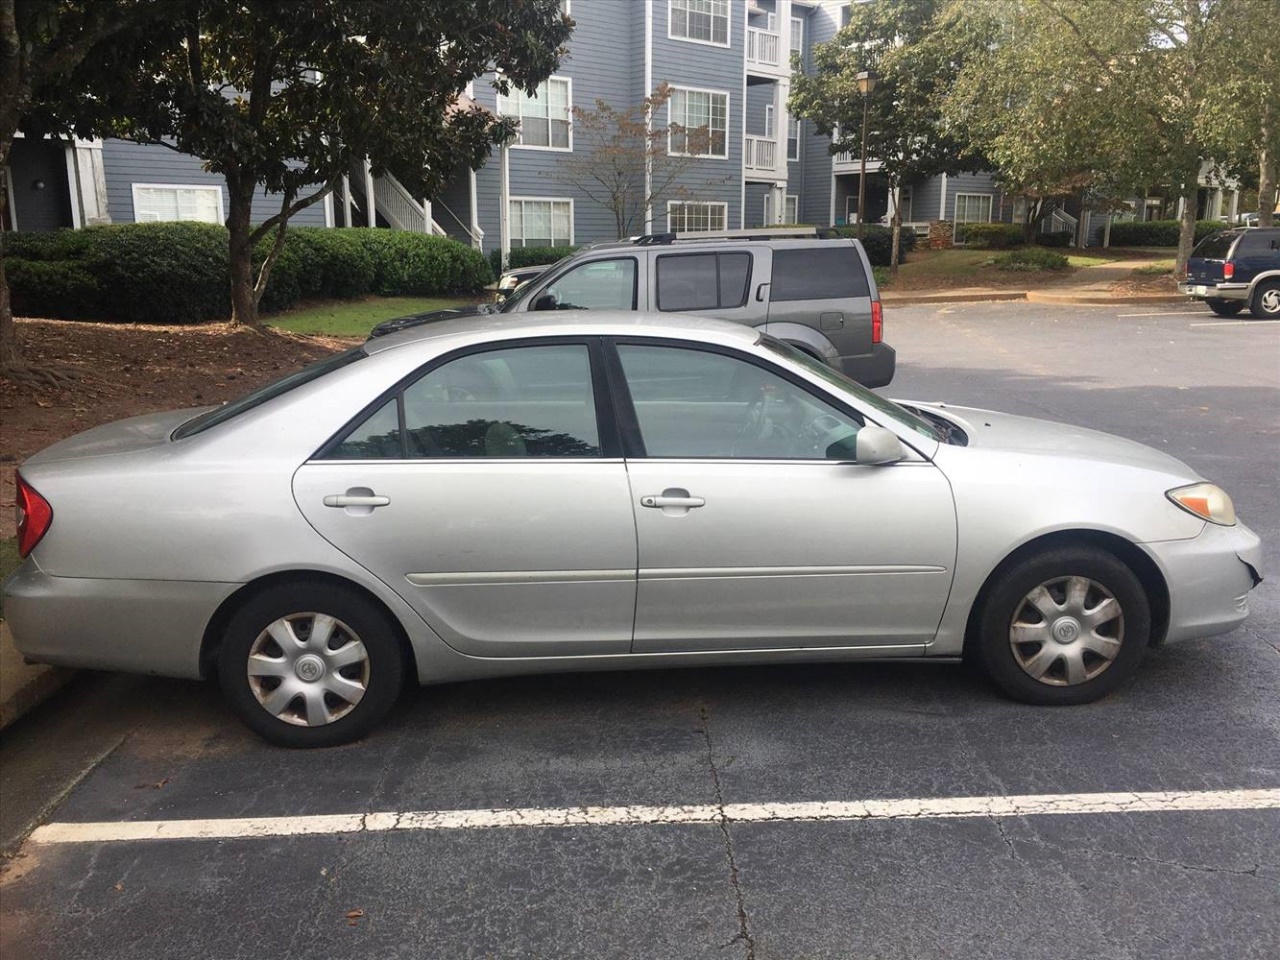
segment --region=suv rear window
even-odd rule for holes
[[[854,247],[843,244],[833,244],[823,248],[810,247],[801,249],[774,250],[770,298],[772,302],[787,301],[867,297],[869,293],[868,283],[859,258]]]
[[[1196,258],[1224,260],[1226,259],[1232,245],[1239,235],[1232,233],[1218,233],[1205,238],[1194,250],[1192,256]]]

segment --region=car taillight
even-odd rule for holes
[[[44,536],[51,525],[53,513],[50,505],[18,472],[15,476],[16,484],[16,513],[19,557],[25,558]]]
[[[877,300],[873,300],[871,304],[872,338],[872,343],[878,343],[882,342],[883,332],[883,321],[882,306],[881,302]]]
[[[1234,275],[1234,263],[1228,261],[1223,264],[1223,277],[1228,280],[1232,279]]]

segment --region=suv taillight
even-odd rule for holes
[[[1223,266],[1223,277],[1228,280],[1232,279],[1234,275],[1234,262],[1226,261]]]
[[[872,340],[873,344],[882,342],[883,332],[883,321],[882,306],[881,302],[877,300],[873,300],[871,304]]]
[[[20,473],[16,473],[16,514],[19,556],[25,559],[44,536],[50,527],[53,515],[51,506],[39,493],[24,480]]]

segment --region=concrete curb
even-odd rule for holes
[[[1140,294],[1116,295],[1105,292],[1060,293],[1040,291],[1029,291],[1025,298],[1030,302],[1064,305],[1095,305],[1118,304],[1136,305],[1149,304],[1190,303],[1189,299],[1181,294]]]
[[[1113,294],[1105,291],[1072,293],[1062,293],[1038,291],[1004,291],[990,290],[949,293],[894,294],[890,292],[882,293],[882,301],[885,306],[938,304],[999,301],[1023,301],[1049,305],[1153,305],[1177,303],[1194,303],[1185,296],[1176,294]]]
[[[26,664],[15,647],[7,623],[0,621],[0,731],[8,726],[63,687],[76,674],[74,670],[47,666]]]
[[[882,294],[882,302],[886,305],[907,305],[999,301],[1019,301],[1028,299],[1027,291],[1004,291],[989,290],[976,292],[936,293],[911,293],[895,294],[888,292]]]

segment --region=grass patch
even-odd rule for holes
[[[1136,268],[1132,271],[1133,275],[1154,276],[1169,274],[1174,270],[1176,263],[1176,259],[1169,259],[1155,262],[1149,265]]]
[[[1114,263],[1123,258],[1117,256],[1092,252],[1087,254],[1072,253],[1067,255],[1068,264],[1074,268],[1081,268]]]
[[[264,318],[266,325],[279,329],[302,334],[347,337],[366,337],[371,329],[382,321],[410,314],[474,305],[479,298],[373,297],[355,301],[339,300],[308,303],[300,308]]]
[[[991,255],[987,250],[948,249],[922,251],[911,255],[908,261],[900,265],[900,275],[910,277],[947,277],[976,276],[984,262],[990,259]]]
[[[890,272],[890,268],[876,266],[872,268],[873,276],[877,287],[882,289],[890,284],[892,278]]]
[[[0,539],[0,580],[7,578],[22,562],[18,555],[17,542],[16,538]],[[4,619],[3,598],[0,594],[0,620]]]

